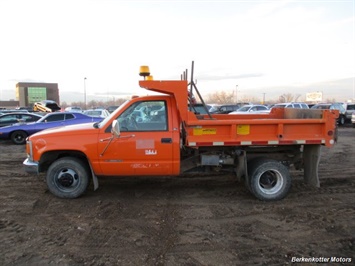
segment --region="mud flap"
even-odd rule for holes
[[[238,155],[236,159],[237,161],[237,166],[235,172],[236,172],[237,180],[240,181],[241,181],[243,176],[244,177],[247,179],[247,164],[246,153],[245,151],[241,151],[241,154]]]
[[[94,191],[96,191],[98,189],[99,185],[97,176],[93,173],[92,172],[92,176],[94,187]]]
[[[314,187],[320,187],[320,185],[318,173],[318,168],[320,160],[320,151],[321,145],[305,145],[304,148],[303,156],[304,166],[304,182]]]
[[[94,187],[94,191],[96,191],[98,189],[99,185],[97,176],[96,176],[90,163],[89,161],[90,170],[92,175],[92,179]]]

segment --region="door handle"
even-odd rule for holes
[[[162,138],[161,141],[161,143],[170,143],[168,144],[172,143],[172,138]]]

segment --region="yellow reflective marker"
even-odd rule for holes
[[[250,125],[237,125],[237,135],[246,135],[250,134]]]
[[[217,130],[214,128],[194,128],[193,131],[193,135],[213,135],[217,134]]]

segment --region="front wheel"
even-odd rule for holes
[[[51,193],[58,197],[63,198],[76,198],[82,195],[86,190],[88,186],[90,178],[90,172],[88,167],[86,163],[78,158],[70,157],[64,157],[52,163],[48,170],[46,178],[47,186]]]
[[[248,178],[249,188],[252,194],[259,199],[265,201],[272,201],[279,200],[285,197],[288,193],[291,187],[291,178],[287,167],[281,163],[277,161],[269,159],[258,159],[249,165],[248,170]]]
[[[17,130],[12,133],[10,137],[12,142],[17,145],[21,145],[26,143],[26,139],[28,135],[25,131],[19,130]]]

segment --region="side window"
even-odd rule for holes
[[[6,116],[1,118],[0,120],[4,122],[7,121],[16,121],[17,119],[16,115],[8,115]]]
[[[32,119],[32,117],[27,115],[21,115],[21,118],[19,118],[25,121],[31,121]]]
[[[294,104],[294,108],[301,108],[301,105],[299,104]]]
[[[65,119],[66,120],[74,119],[74,115],[72,114],[66,114]]]
[[[122,132],[129,131],[165,131],[168,129],[167,124],[167,110],[165,101],[144,101],[135,103],[126,109],[117,119],[120,125],[120,129]]]
[[[48,122],[63,121],[64,119],[64,114],[54,114],[56,115],[52,115],[48,117],[45,121]]]

